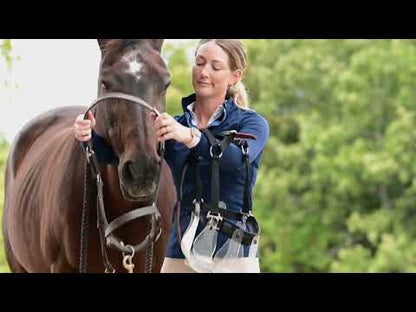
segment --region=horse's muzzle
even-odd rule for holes
[[[158,173],[159,175],[160,166],[149,158],[141,161],[125,161],[121,168],[120,181],[122,193],[125,198],[131,200],[138,200],[143,201],[152,197],[156,191]]]

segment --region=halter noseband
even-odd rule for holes
[[[110,92],[112,93],[107,93],[104,95],[96,99],[91,105],[86,112],[83,119],[87,119],[87,115],[90,110],[94,108],[97,104],[105,100],[110,99],[121,99],[136,103],[140,105],[150,111],[156,113],[157,117],[161,114],[157,111],[157,109],[151,106],[146,102],[140,98],[130,95],[118,92]]]

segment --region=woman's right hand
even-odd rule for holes
[[[88,111],[88,116],[87,114],[88,119],[84,120],[84,116],[83,114],[78,116],[75,121],[74,126],[75,137],[78,141],[83,142],[89,141],[91,138],[91,131],[95,126],[96,122],[94,117],[92,113]]]

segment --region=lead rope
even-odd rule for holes
[[[154,243],[158,238],[158,234],[154,233],[156,235],[154,239],[152,239],[146,248],[144,273],[152,273],[153,265],[153,264]],[[163,161],[164,158],[165,144],[163,141],[161,144],[160,142],[160,151],[161,163],[160,168],[159,177],[156,190],[153,201],[155,206],[156,206],[156,204],[160,187],[162,171]],[[151,233],[152,229],[154,228],[153,223],[157,224],[158,220],[154,215],[149,217],[148,229],[149,229],[148,233]],[[157,219],[155,220],[152,218],[156,218]]]
[[[151,240],[147,247],[146,246],[145,264],[144,273],[152,273],[153,256],[154,244],[154,240]],[[152,216],[150,216],[149,219],[148,227],[149,233],[151,232],[152,228]]]
[[[91,179],[91,168],[89,163],[88,158],[85,158],[84,175],[84,187],[83,208],[81,226],[80,258],[79,271],[81,273],[86,273],[87,263],[88,244],[89,224],[89,218],[91,203],[92,194],[91,189],[89,186],[89,183]]]

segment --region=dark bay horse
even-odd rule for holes
[[[5,199],[3,218],[3,230],[6,257],[12,272],[77,272],[79,265],[81,220],[83,203],[83,180],[85,156],[79,142],[74,139],[73,125],[77,115],[86,113],[86,107],[63,107],[46,112],[28,123],[19,133],[12,145],[6,166]],[[119,99],[108,99],[96,108],[96,130],[113,148],[119,160],[118,166],[101,166],[104,189],[104,200],[107,217],[110,221],[136,208],[151,204],[160,177],[159,190],[156,205],[161,215],[162,234],[154,246],[154,252],[152,272],[160,272],[171,227],[172,208],[176,199],[175,187],[169,167],[159,154],[152,116],[148,112],[128,101]],[[161,56],[163,40],[149,39],[114,40],[98,40],[102,53],[100,69],[98,96],[112,91],[139,97],[162,113],[166,107],[166,92],[170,79],[166,65]],[[101,253],[96,210],[92,209],[89,223],[88,248],[88,272],[105,272]],[[143,240],[148,231],[148,218],[144,217],[130,222],[119,229],[117,235],[126,242],[135,244]],[[124,272],[121,251],[108,249],[108,257],[117,272]],[[135,272],[143,272],[145,259],[143,250],[134,255]]]

